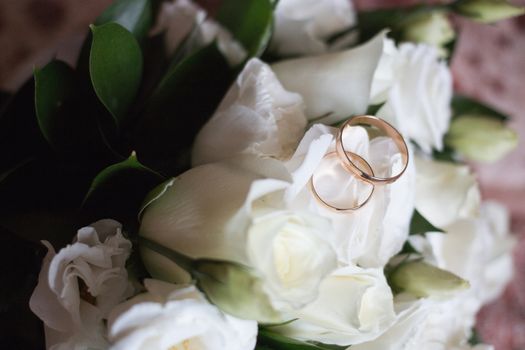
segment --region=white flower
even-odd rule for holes
[[[195,258],[213,258],[238,262],[254,268],[263,278],[265,291],[269,296],[274,307],[281,310],[300,307],[314,299],[317,294],[317,286],[336,266],[335,253],[324,237],[333,235],[328,221],[314,214],[287,210],[282,199],[284,190],[290,183],[285,181],[288,174],[280,162],[270,159],[260,159],[252,156],[226,162],[208,164],[194,168],[178,177],[162,196],[147,207],[142,218],[140,234],[160,244]],[[142,251],[144,262],[153,276],[170,281],[180,281],[175,265],[144,247]]]
[[[282,159],[289,157],[293,152],[304,132],[307,120],[303,113],[302,99],[300,95],[285,90],[277,79],[270,67],[257,59],[252,59],[246,65],[244,69],[230,89],[215,113],[199,132],[193,145],[192,162],[194,166],[224,159],[243,153],[270,156]]]
[[[160,281],[150,279],[145,281],[145,285],[148,292],[139,295],[119,306],[111,316],[110,325],[110,339],[112,343],[111,350],[147,350],[151,349],[168,350],[200,349],[205,350],[247,350],[254,349],[257,335],[257,325],[256,321],[241,320],[223,313],[214,306],[208,303],[203,295],[193,286],[176,286]]]
[[[149,34],[153,36],[164,33],[165,37],[165,45],[167,54],[171,56],[189,35],[192,40],[192,45],[191,49],[196,49],[207,45],[216,40],[219,48],[231,65],[236,65],[243,61],[247,54],[241,44],[237,42],[227,30],[211,19],[207,19],[207,15],[206,11],[190,0],[174,0],[171,2],[163,2],[161,6],[156,24]]]
[[[470,282],[473,293],[481,303],[488,303],[498,296],[512,277],[513,273],[512,250],[516,241],[509,233],[509,220],[507,211],[504,207],[494,202],[485,202],[481,209],[480,217],[475,219],[461,219],[446,227],[446,233],[427,233],[426,237],[429,243],[431,254],[429,258],[434,259],[439,267],[449,270]]]
[[[377,115],[391,123],[406,137],[415,141],[428,154],[433,149],[441,150],[443,146],[443,136],[447,132],[451,117],[450,104],[452,96],[452,81],[451,74],[445,62],[440,61],[437,50],[427,45],[407,43],[401,44],[397,50],[392,42],[384,44],[385,50],[377,68],[372,85],[372,104],[384,103]]]
[[[351,0],[282,0],[278,2],[275,12],[275,28],[270,46],[270,50],[280,55],[286,56],[291,55],[299,55],[318,54],[323,53],[329,50],[329,46],[326,42],[330,37],[343,31],[353,26],[356,21],[356,17]]]
[[[443,228],[448,225],[461,218],[472,218],[478,215],[480,201],[480,192],[474,175],[466,165],[459,165],[448,162],[430,160],[417,156],[414,158],[416,166],[416,208],[430,223],[439,228]]]
[[[411,300],[402,294],[396,297],[396,308],[398,312],[396,323],[378,338],[366,343],[352,346],[352,350],[418,350],[422,349],[429,350],[448,350],[471,349],[467,342],[475,322],[475,316],[480,304],[474,299],[466,297],[468,291],[452,299],[446,300],[425,299]]]
[[[78,231],[76,242],[62,249],[56,254],[53,248],[48,242],[43,242],[48,249],[39,278],[39,282],[30,300],[30,308],[44,322],[47,346],[53,349],[84,349],[88,346],[97,349],[104,349],[103,321],[114,306],[132,294],[133,288],[128,280],[125,263],[131,251],[131,242],[122,236],[120,223],[112,220],[100,220]]]
[[[385,36],[384,31],[368,42],[358,47],[345,51],[325,54],[317,56],[286,60],[272,65],[273,70],[282,84],[287,90],[299,93],[303,97],[306,107],[306,115],[309,120],[315,120],[327,124],[335,123],[356,114],[362,114],[366,112],[369,102],[372,79],[383,49],[383,40]]]
[[[305,135],[294,155],[286,164],[293,176],[293,185],[286,190],[286,197],[290,206],[298,210],[312,211],[330,220],[335,231],[333,236],[325,235],[336,248],[339,261],[345,264],[355,263],[365,267],[383,267],[390,258],[400,250],[408,235],[408,228],[414,208],[414,195],[415,169],[411,160],[407,169],[398,181],[388,186],[377,186],[370,201],[363,207],[355,212],[345,213],[335,213],[318,204],[309,190],[307,184],[313,173],[318,180],[317,189],[323,198],[330,203],[340,203],[341,207],[351,199],[358,199],[365,192],[369,191],[368,187],[363,187],[355,177],[342,168],[336,159],[323,161],[323,157],[335,149],[335,137],[337,129],[315,124]],[[401,157],[394,144],[389,138],[380,137],[370,140],[365,129],[358,127],[347,128],[344,134],[344,143],[347,149],[360,155],[369,162],[377,175],[388,176],[401,170],[403,163]]]
[[[324,280],[320,288],[319,296],[314,302],[292,314],[293,318],[298,319],[283,326],[272,328],[277,331],[291,337],[304,340],[314,340],[329,344],[345,345],[356,344],[375,338],[385,331],[393,322],[395,317],[392,292],[385,279],[382,269],[365,269],[355,266],[348,266],[337,270]]]

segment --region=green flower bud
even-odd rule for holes
[[[402,39],[405,41],[410,41],[418,43],[425,43],[434,46],[439,49],[442,56],[448,55],[444,46],[455,38],[455,33],[453,28],[449,21],[445,12],[443,11],[432,11],[415,17],[404,25],[402,35]]]
[[[261,323],[266,323],[270,324],[280,323],[284,321],[282,315],[273,308],[267,295],[264,293],[261,280],[248,268],[238,264],[223,261],[199,260],[196,265],[193,274],[198,281],[197,285],[207,296],[211,302],[224,311],[239,318],[256,320]]]
[[[403,263],[392,272],[389,279],[390,284],[393,289],[400,292],[406,292],[412,294],[417,297],[427,297],[431,296],[440,297],[447,297],[452,295],[459,291],[467,289],[470,285],[467,281],[448,271],[436,267],[420,261],[410,261],[412,262]]]
[[[252,269],[234,262],[210,259],[194,259],[155,242],[144,237],[139,237],[140,250],[150,250],[159,254],[172,261],[180,268],[189,273],[198,286],[206,295],[211,302],[224,311],[239,318],[255,320],[264,324],[276,324],[285,321],[282,314],[275,310],[263,288],[263,282]]]
[[[470,115],[463,115],[453,120],[449,131],[444,142],[466,158],[474,161],[485,162],[493,162],[503,157],[517,146],[518,142],[518,137],[516,132],[508,127],[501,121],[490,117]]]
[[[478,22],[491,23],[508,18],[521,15],[525,13],[525,7],[512,5],[507,0],[463,0],[454,5],[454,9],[460,14]]]

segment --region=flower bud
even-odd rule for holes
[[[453,148],[459,153],[468,159],[481,162],[493,162],[503,157],[517,146],[518,142],[517,132],[505,126],[504,123],[496,119],[488,117],[471,115],[464,115],[453,120],[445,141],[447,145]]]
[[[521,15],[525,13],[525,7],[519,6],[515,6],[504,0],[463,0],[454,5],[455,10],[462,15],[476,21],[486,23],[491,23],[508,18]]]
[[[441,55],[445,56],[447,53],[444,46],[455,38],[455,33],[444,11],[433,11],[433,12],[427,13],[417,16],[413,19],[405,24],[403,29],[402,38],[405,41],[410,41],[418,43],[425,43],[434,46],[439,50]]]
[[[412,262],[403,263],[392,272],[389,279],[390,284],[393,289],[400,292],[406,292],[412,294],[417,297],[427,297],[431,296],[438,297],[447,297],[452,295],[459,291],[469,288],[470,286],[467,281],[452,273],[420,261],[410,261]]]
[[[250,269],[238,264],[224,261],[210,260],[199,260],[196,265],[193,274],[197,279],[199,288],[206,294],[210,301],[224,311],[239,318],[256,320],[262,323],[280,323],[284,321],[280,313],[275,310],[271,304],[267,294],[263,292],[263,283]]]

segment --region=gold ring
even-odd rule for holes
[[[312,174],[309,182],[309,186],[310,190],[318,202],[325,207],[331,210],[339,213],[343,213],[353,211],[359,209],[367,203],[371,197],[374,191],[375,185],[366,181],[365,183],[371,186],[370,192],[364,201],[352,207],[346,208],[340,208],[332,205],[323,200],[316,190],[314,184],[314,174]],[[358,162],[373,174],[373,171],[370,165],[363,158],[356,154],[351,152],[347,151],[347,156],[354,158]],[[338,156],[337,152],[330,152],[323,157],[323,159]],[[359,181],[361,179],[357,178],[355,179]]]
[[[408,148],[401,134],[391,125],[385,121],[374,116],[363,115],[353,117],[344,123],[339,130],[336,140],[336,151],[345,169],[355,174],[364,181],[377,185],[389,184],[397,180],[404,172],[408,166],[409,158]],[[381,130],[392,139],[400,152],[404,163],[403,169],[397,174],[393,176],[385,178],[380,177],[376,177],[371,169],[366,171],[357,165],[348,155],[348,151],[344,148],[343,141],[343,135],[345,128],[353,126],[359,124],[365,124],[373,126]]]

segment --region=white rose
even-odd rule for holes
[[[211,19],[207,19],[207,15],[206,11],[190,0],[174,0],[171,2],[163,2],[160,9],[156,24],[151,30],[150,35],[156,35],[164,33],[165,37],[165,45],[167,54],[171,56],[189,35],[192,40],[192,45],[191,49],[196,49],[207,45],[216,40],[220,50],[228,61],[232,66],[238,64],[243,61],[247,54],[241,44],[237,42],[227,30]]]
[[[397,50],[392,42],[384,45],[385,49],[373,79],[372,88],[372,100],[374,104],[385,102],[377,115],[394,125],[404,136],[413,140],[427,153],[431,152],[432,148],[439,150],[443,149],[443,137],[449,126],[451,115],[450,104],[452,96],[452,79],[451,74],[445,62],[440,61],[438,53],[435,48],[422,44],[417,45],[410,43],[401,44]]]
[[[429,243],[431,255],[429,259],[434,259],[439,267],[450,271],[470,281],[472,291],[481,303],[488,303],[497,297],[503,290],[512,277],[513,271],[512,250],[515,244],[515,240],[509,233],[509,218],[506,209],[502,206],[494,202],[488,202],[483,204],[479,218],[473,219],[461,219],[446,227],[446,233],[427,233],[426,237]]]
[[[382,350],[386,349],[393,350],[434,350],[471,349],[467,342],[475,322],[475,315],[479,308],[479,304],[475,299],[467,297],[468,291],[450,300],[420,299],[415,301],[403,294],[396,296],[396,307],[398,314],[395,324],[379,337],[366,343],[352,346],[352,350]]]
[[[193,145],[192,162],[193,166],[225,159],[243,153],[271,156],[281,159],[289,157],[293,152],[304,132],[307,121],[303,113],[302,99],[300,95],[288,91],[284,89],[269,66],[257,59],[251,59],[246,65],[234,84],[233,84],[215,113],[199,132]]]
[[[319,205],[308,188],[308,181],[314,173],[318,180],[317,190],[328,203],[341,203],[341,206],[350,199],[360,198],[363,192],[370,191],[367,187],[359,186],[360,181],[347,171],[342,168],[336,159],[323,160],[324,156],[335,149],[335,137],[337,129],[315,124],[305,135],[294,155],[286,164],[293,176],[293,184],[286,191],[286,198],[292,208],[311,211],[330,220],[335,231],[333,236],[326,235],[337,249],[338,259],[345,264],[355,263],[365,267],[383,267],[393,255],[399,251],[408,236],[408,229],[414,208],[414,194],[415,170],[411,160],[407,169],[399,180],[388,186],[376,186],[373,196],[365,206],[355,212],[345,213],[336,213]],[[375,138],[370,141],[367,132],[362,127],[351,127],[344,132],[344,143],[347,149],[359,154],[370,163],[376,174],[380,176],[388,176],[401,170],[403,163],[400,155],[390,139],[382,137]]]
[[[392,292],[385,279],[382,269],[365,269],[355,266],[347,266],[337,270],[324,280],[320,287],[319,297],[315,301],[304,308],[291,315],[298,319],[283,326],[271,328],[276,331],[291,337],[304,340],[312,340],[330,344],[344,345],[357,344],[375,338],[385,331],[395,320]]]
[[[165,350],[190,349],[213,350],[245,350],[254,349],[256,341],[257,325],[256,321],[241,320],[223,313],[214,306],[208,303],[203,295],[193,286],[176,286],[161,281],[146,279],[145,285],[148,292],[137,296],[121,305],[112,313],[109,326],[112,345],[110,350],[147,350],[152,349]]]
[[[319,54],[328,51],[330,47],[326,42],[330,37],[352,27],[356,22],[356,15],[350,0],[282,0],[278,2],[275,12],[275,18],[274,31],[270,45],[270,50],[280,55],[286,56],[293,55],[304,55]]]
[[[336,266],[335,252],[324,237],[332,235],[330,222],[314,214],[287,210],[282,199],[284,189],[290,184],[282,178],[289,175],[277,160],[244,157],[236,161],[208,164],[191,169],[177,178],[164,194],[147,207],[142,218],[140,234],[164,246],[195,258],[212,258],[238,262],[254,268],[263,278],[264,289],[276,309],[283,310],[300,307],[314,299],[317,294],[317,286]],[[181,281],[174,263],[143,247],[142,251],[144,262],[153,276],[170,281]],[[258,168],[266,174],[262,174],[253,168]]]
[[[472,218],[478,216],[480,201],[480,192],[474,175],[466,165],[459,165],[449,162],[437,161],[418,156],[414,157],[416,168],[416,209],[431,223],[438,228],[442,228],[461,218]]]
[[[112,220],[100,220],[78,231],[76,242],[62,249],[56,254],[53,248],[48,242],[43,242],[48,249],[39,278],[39,282],[30,299],[30,309],[43,321],[45,326],[47,347],[54,349],[77,349],[89,347],[97,349],[106,349],[103,331],[103,322],[113,307],[133,294],[133,288],[128,279],[125,263],[131,251],[131,242],[122,236],[120,223]]]
[[[335,123],[353,115],[365,113],[368,107],[370,96],[370,90],[373,76],[383,49],[383,44],[385,32],[379,34],[368,42],[353,49],[316,56],[286,60],[273,64],[272,68],[279,80],[286,89],[301,94],[306,106],[307,119],[329,124]]]

